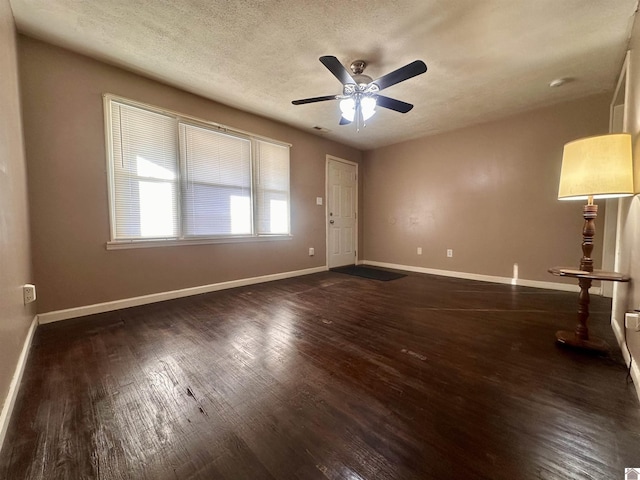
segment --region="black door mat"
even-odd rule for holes
[[[329,269],[334,272],[357,276],[365,278],[383,281],[388,281],[398,279],[406,276],[406,275],[379,269],[361,266],[351,265]]]

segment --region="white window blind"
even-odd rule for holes
[[[257,226],[259,234],[283,234],[289,232],[289,153],[287,147],[262,141],[257,141],[257,197],[258,201],[257,216]]]
[[[185,234],[191,236],[242,235],[252,234],[251,201],[251,157],[250,140],[186,124],[180,124],[182,156],[184,160],[186,173],[186,186],[184,196],[184,216]]]
[[[178,167],[176,133],[176,119],[138,108],[114,102],[111,109],[113,166],[113,184],[116,201],[114,206],[114,234],[116,238],[143,238],[176,237],[178,233]]]
[[[210,125],[197,120],[121,99],[105,94],[106,117],[109,142],[109,171],[112,232],[112,243],[149,240],[191,241],[212,238],[288,235],[290,231],[289,146]]]

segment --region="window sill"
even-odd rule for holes
[[[106,243],[106,250],[117,250],[143,248],[164,247],[194,245],[221,244],[243,243],[264,242],[290,240],[294,237],[291,235],[266,235],[262,236],[232,237],[209,238],[203,239],[167,239],[111,241]]]

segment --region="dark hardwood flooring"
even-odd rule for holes
[[[41,326],[37,331],[12,421],[0,458],[0,477],[4,479],[422,479],[615,479],[624,477],[624,467],[640,467],[640,407],[608,323],[610,301],[593,296],[590,329],[614,346],[609,356],[587,355],[555,346],[555,330],[575,326],[577,294],[414,274],[387,283],[329,272],[309,276],[224,291]]]

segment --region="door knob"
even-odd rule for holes
[[[335,223],[333,219],[331,220],[330,221],[330,222],[328,223],[333,224]]]

